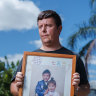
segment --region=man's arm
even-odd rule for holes
[[[77,96],[88,96],[89,93],[90,91],[90,85],[89,84],[80,85],[80,87],[78,88],[77,92],[76,92]],[[76,91],[76,90],[75,91]]]
[[[83,84],[79,86],[80,81],[80,77],[79,73],[74,73],[73,76],[73,80],[72,84],[75,88],[75,95],[78,96],[88,96],[89,92],[90,92],[90,88],[89,83],[85,84]]]
[[[18,96],[20,86],[21,88],[23,84],[24,77],[22,73],[23,72],[17,72],[15,80],[11,83],[10,87],[10,91],[13,95],[14,96]]]
[[[80,87],[76,88],[75,93],[79,94],[76,96],[88,96],[88,94],[90,91],[90,86],[88,82],[87,76],[84,64],[82,60],[81,61],[80,57],[77,58],[76,67],[76,72],[78,72],[80,76],[80,81],[79,86]]]
[[[15,81],[13,81],[10,86],[10,92],[11,92],[13,96],[18,96],[18,90],[19,90],[17,86]]]

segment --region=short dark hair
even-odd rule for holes
[[[49,73],[49,77],[51,75],[50,71],[47,69],[43,71],[42,75],[47,73],[48,75]]]
[[[48,85],[51,83],[55,85],[56,87],[56,82],[52,76],[51,80],[48,81]]]
[[[54,11],[52,10],[46,10],[44,11],[43,11],[38,15],[37,22],[40,20],[48,18],[53,17],[57,26],[58,27],[63,24],[62,23],[60,16]]]

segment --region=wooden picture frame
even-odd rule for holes
[[[36,92],[36,88],[38,81],[42,80],[42,75],[43,71],[47,69],[50,70],[51,74],[50,78],[53,77],[56,82],[56,86],[55,91],[57,91],[60,95],[61,96],[74,96],[74,86],[72,86],[72,76],[74,72],[75,74],[76,59],[76,55],[57,54],[53,53],[48,53],[32,52],[24,52],[23,60],[22,71],[23,75],[24,73],[24,83],[23,88],[19,88],[19,96],[38,96]]]

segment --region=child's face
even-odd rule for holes
[[[44,81],[47,82],[49,80],[50,76],[48,73],[46,73],[42,75]]]
[[[48,86],[48,90],[51,92],[55,91],[56,86],[52,83],[51,82]]]

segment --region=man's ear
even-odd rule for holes
[[[62,29],[62,25],[61,24],[58,28],[59,36],[60,34]]]

